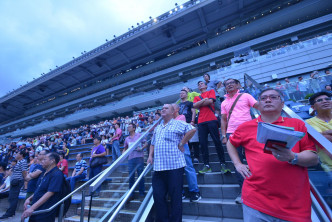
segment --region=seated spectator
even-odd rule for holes
[[[0,186],[0,199],[7,198],[9,196],[10,184],[11,173],[10,172],[10,168],[8,168],[10,167],[6,168],[5,173],[5,179],[4,183]]]
[[[68,161],[65,159],[64,158],[65,154],[64,153],[60,153],[59,156],[60,156],[60,160],[57,165],[57,167],[58,167],[60,171],[62,171],[65,177],[67,178],[68,176]]]
[[[332,89],[331,85],[327,85],[326,84],[325,89],[324,91],[332,94],[332,90],[331,87]]]
[[[5,173],[7,167],[5,163],[1,162],[0,163],[0,185],[2,185],[4,181]]]
[[[45,172],[41,181],[34,194],[25,201],[24,206],[24,211],[21,218],[22,219],[30,217],[29,221],[32,222],[51,221],[55,221],[56,213],[57,208],[52,210],[52,211],[45,213],[34,215],[31,214],[36,211],[50,208],[52,206],[60,200],[60,194],[63,184],[63,175],[57,167],[57,165],[60,159],[59,155],[56,153],[49,153],[43,158],[42,165],[46,172]],[[32,206],[28,209],[28,204]]]
[[[71,141],[70,145],[72,146],[76,146],[77,144],[77,142],[75,138],[73,137],[71,137]]]
[[[58,149],[57,152],[59,153],[63,153],[64,154],[64,158],[67,159],[68,159],[69,153],[69,149],[68,149],[66,144],[63,144],[62,149]]]
[[[85,160],[83,160],[83,155],[84,154],[80,153],[76,155],[76,158],[77,162],[76,162],[74,171],[72,172],[72,176],[67,178],[67,181],[69,181],[71,187],[71,191],[72,191],[76,188],[75,187],[76,182],[80,181],[86,178],[87,174],[87,168],[88,168],[87,164]]]

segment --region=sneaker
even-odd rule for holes
[[[1,216],[0,219],[6,219],[11,217],[13,217],[5,214]]]
[[[199,162],[198,158],[194,158],[193,163],[194,161],[194,165],[196,163],[200,163]]]
[[[237,197],[236,196],[235,203],[238,204],[242,204],[242,201],[241,194],[242,196],[241,191]]]
[[[231,173],[231,170],[227,168],[225,164],[221,164],[221,172],[222,174]]]
[[[186,197],[184,193],[182,193],[182,200],[186,199]]]
[[[203,169],[199,171],[200,174],[211,173],[212,171],[209,165],[205,165]]]
[[[190,199],[190,202],[198,202],[201,198],[201,196],[199,192],[195,193],[194,192]]]

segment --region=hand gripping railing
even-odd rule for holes
[[[64,207],[64,202],[74,194],[81,190],[88,185],[98,178],[101,174],[103,172],[100,172],[100,173],[93,177],[76,189],[66,196],[60,200],[55,204],[49,208],[48,209],[38,210],[33,212],[32,215],[36,215],[49,212],[53,210],[60,205],[60,210],[58,218],[58,222],[62,222]],[[84,215],[85,197],[85,191],[82,191],[81,210],[80,222],[83,222],[84,220]],[[21,222],[24,222],[24,219],[22,219]]]
[[[332,221],[332,212],[331,210],[325,201],[319,193],[314,184],[310,181],[311,196],[313,205],[313,208],[317,211],[315,212],[320,218],[320,220],[327,221]],[[323,135],[315,130],[312,126],[305,122],[307,129],[307,131],[310,136],[314,141],[316,145],[317,145],[323,149],[329,154],[330,158],[332,157],[332,145],[330,141],[326,139]],[[303,120],[302,118],[298,116],[295,112],[285,105],[283,109],[283,110],[289,117]]]

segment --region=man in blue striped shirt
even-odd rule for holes
[[[67,178],[66,180],[69,181],[71,187],[71,191],[72,191],[76,188],[75,187],[76,182],[80,181],[86,178],[87,172],[87,164],[85,160],[83,160],[83,155],[84,154],[80,153],[76,155],[76,159],[77,161],[75,165],[75,168],[72,174],[72,176]]]
[[[186,165],[184,154],[184,146],[195,133],[196,129],[192,126],[182,121],[174,120],[173,117],[175,112],[173,106],[169,104],[165,104],[162,109],[161,114],[163,122],[156,127],[153,134],[148,161],[148,163],[154,163],[154,173],[152,181],[153,193],[154,200],[157,212],[157,221],[163,221],[182,222],[182,193],[184,168]],[[167,192],[171,199],[171,212],[168,216],[168,207],[166,199]]]

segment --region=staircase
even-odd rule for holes
[[[203,175],[197,174],[198,184],[202,197],[200,201],[196,203],[191,202],[188,198],[183,200],[183,221],[203,221],[207,222],[211,221],[242,222],[242,205],[235,204],[234,200],[237,196],[239,191],[239,186],[234,171],[234,167],[226,151],[226,165],[233,170],[231,174],[222,175],[220,172],[220,166],[213,142],[209,140],[210,164],[213,172]],[[92,201],[92,205],[90,221],[99,221],[106,213],[119,199],[129,189],[128,178],[128,171],[126,163],[122,163],[109,177],[103,184],[99,197],[94,197]],[[141,204],[141,200],[135,199],[126,204],[117,217],[115,221],[131,221],[135,215]],[[90,149],[93,144],[81,145],[71,149],[68,161],[70,176],[76,162],[75,157],[79,152],[84,152],[84,159],[88,162],[90,154]],[[65,218],[65,222],[75,222],[80,221],[80,216],[81,208],[75,205],[74,215],[69,215]],[[87,219],[89,208],[90,196],[86,197],[84,212],[84,221],[88,221]],[[152,177],[150,172],[145,178],[145,182],[146,192],[151,188]],[[73,201],[79,202],[82,194],[78,193],[73,196]],[[197,172],[203,167],[203,163],[193,164]],[[188,188],[185,175],[184,176],[185,183],[184,188],[187,193]],[[112,158],[111,156],[108,156],[110,163]],[[76,186],[80,185],[84,182],[79,182]],[[106,164],[104,168],[108,167],[110,164]],[[134,194],[138,197],[138,191]]]

